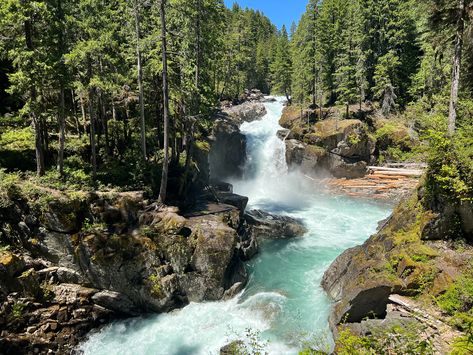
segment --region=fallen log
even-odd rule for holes
[[[419,169],[411,169],[393,168],[385,167],[373,166],[369,166],[368,169],[369,170],[376,172],[382,172],[383,174],[390,175],[390,174],[395,175],[404,175],[415,176],[413,175],[419,176],[423,174],[423,170]]]

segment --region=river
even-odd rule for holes
[[[262,245],[261,253],[247,264],[250,275],[250,279],[246,288],[238,297],[228,301],[191,304],[182,309],[169,313],[113,323],[90,335],[89,339],[79,347],[89,355],[148,354],[159,355],[218,354],[221,347],[235,339],[250,338],[270,354],[297,354],[299,349],[307,345],[316,346],[326,349],[331,347],[332,341],[328,328],[328,317],[331,305],[320,284],[324,272],[335,258],[346,249],[361,243],[376,231],[378,221],[387,217],[392,210],[390,205],[364,199],[357,199],[330,194],[299,173],[289,173],[285,161],[285,144],[277,136],[283,105],[282,97],[273,102],[265,103],[268,113],[260,120],[243,124],[241,130],[247,137],[248,160],[243,180],[232,181],[235,193],[249,197],[249,207],[299,218],[305,222],[308,232],[304,237],[288,241],[283,240],[267,242]]]

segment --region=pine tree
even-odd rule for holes
[[[159,193],[158,201],[163,204],[165,203],[167,194],[168,173],[169,165],[169,99],[168,76],[167,47],[166,9],[166,0],[160,0],[161,35],[162,57],[162,77],[163,99],[163,116],[164,124],[163,128],[164,142],[163,146],[164,152],[161,182]]]
[[[276,93],[285,95],[289,103],[291,102],[291,78],[292,68],[290,46],[287,31],[284,24],[279,35],[274,60],[271,67],[272,90]]]
[[[341,39],[340,52],[337,57],[337,70],[335,74],[337,87],[336,88],[338,102],[342,104],[346,104],[346,113],[347,119],[349,114],[349,105],[353,103],[359,102],[361,110],[361,104],[364,98],[364,90],[366,86],[365,77],[365,66],[362,45],[364,38],[362,23],[362,14],[358,1],[354,1],[349,4],[343,20]]]
[[[458,105],[458,100],[460,84],[461,64],[463,52],[465,30],[470,24],[473,13],[473,0],[442,0],[433,2],[429,0],[430,16],[430,21],[431,25],[434,30],[445,30],[451,33],[454,40],[453,49],[451,84],[448,123],[448,132],[449,136],[453,136],[455,131],[456,125]]]
[[[42,113],[47,104],[43,100],[43,94],[51,89],[51,71],[55,64],[54,50],[52,46],[54,34],[50,26],[53,16],[48,5],[45,1],[26,2],[15,0],[2,1],[0,8],[0,27],[2,46],[6,49],[8,58],[14,63],[15,72],[8,76],[12,86],[7,91],[12,94],[18,94],[26,100],[21,112],[30,118],[34,129],[35,135],[36,173],[40,176],[45,173],[45,136],[46,132],[44,119]]]
[[[315,0],[311,0],[308,5],[291,40],[293,70],[292,81],[292,90],[295,100],[301,103],[311,100],[313,106],[316,106],[318,93],[321,92],[319,86],[320,68],[319,53],[317,50],[317,34],[316,30],[318,14],[318,4]]]

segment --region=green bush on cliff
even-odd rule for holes
[[[12,307],[11,318],[11,320],[18,320],[23,318],[24,314],[24,310],[26,306],[24,303],[20,302],[16,302]]]
[[[466,332],[468,333],[464,336],[458,337],[458,338],[454,340],[453,347],[451,354],[452,355],[458,355],[473,354],[473,326]]]
[[[447,289],[445,293],[440,296],[436,299],[437,303],[442,310],[452,317],[452,322],[455,326],[464,331],[471,331],[473,327],[473,264],[469,270],[464,273],[454,281],[452,285]]]
[[[428,190],[431,196],[442,196],[450,200],[459,201],[473,201],[473,124],[466,122],[458,128],[457,132],[453,138],[447,137],[444,131],[430,129],[428,133],[431,149],[429,163],[427,184]]]
[[[407,326],[394,326],[387,329],[373,329],[371,335],[363,336],[358,336],[352,333],[350,329],[346,328],[340,330],[339,336],[336,342],[335,353],[339,355],[347,355],[364,354],[368,355],[401,354],[424,355],[433,354],[433,347],[430,340],[418,336],[422,333],[422,326],[418,324],[412,324]]]
[[[3,169],[0,168],[0,208],[7,208],[12,205],[12,200],[19,196],[20,192],[18,186],[20,180],[20,176],[15,173],[8,173]]]
[[[161,282],[161,279],[159,275],[157,275],[153,274],[148,277],[148,280],[150,284],[150,288],[151,292],[155,297],[160,298],[164,297],[165,295]]]

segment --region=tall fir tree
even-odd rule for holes
[[[283,25],[278,38],[273,64],[272,62],[271,67],[272,90],[278,94],[284,94],[289,102],[291,102],[291,79],[292,67],[290,45],[287,31],[284,25]]]

